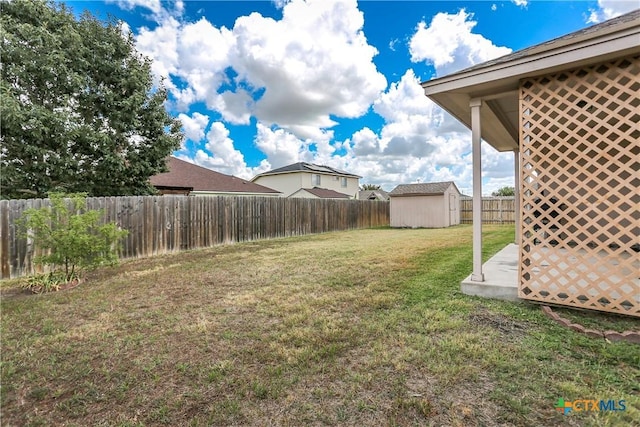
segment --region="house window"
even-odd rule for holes
[[[321,175],[319,174],[313,174],[312,177],[312,185],[317,186],[321,185]]]
[[[341,180],[341,187],[347,187],[347,179],[346,177],[342,177]]]

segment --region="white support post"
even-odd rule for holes
[[[515,235],[515,244],[520,245],[520,154],[517,148],[514,152],[514,189],[515,187],[514,196],[514,203]]]
[[[480,111],[482,104],[482,99],[474,99],[470,100],[472,132],[473,181],[473,271],[471,276],[471,280],[479,282],[484,281],[484,275],[482,269],[482,176],[481,153],[481,126]]]

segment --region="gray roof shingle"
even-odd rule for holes
[[[336,174],[344,176],[356,177],[360,178],[359,176],[339,169],[328,166],[322,165],[317,165],[304,162],[300,162],[291,164],[259,174],[258,176],[262,176],[276,174],[301,171],[308,172],[317,173],[332,174]]]
[[[406,184],[400,184],[389,193],[389,196],[420,195],[436,195],[443,194],[452,184],[457,191],[457,188],[452,180],[445,182],[426,183]]]
[[[270,188],[236,177],[224,174],[178,159],[174,157],[170,157],[167,161],[167,165],[169,172],[155,175],[150,178],[150,183],[156,187],[175,188],[190,188],[194,191],[198,191],[250,193],[279,194],[279,192]]]
[[[319,198],[328,199],[336,199],[334,198],[343,199],[350,199],[349,195],[332,190],[316,187],[310,189],[306,188],[301,189],[314,195]]]

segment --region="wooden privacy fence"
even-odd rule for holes
[[[515,223],[515,202],[514,197],[482,197],[482,222],[488,224],[511,224]],[[462,224],[471,224],[473,212],[472,205],[472,198],[468,197],[460,197],[460,212]]]
[[[132,196],[124,197],[87,198],[88,209],[101,209],[105,211],[104,222],[117,222],[120,227],[129,231],[122,248],[121,258],[141,257],[183,250],[213,246],[217,244],[255,240],[389,225],[389,203],[372,201],[238,196],[214,196],[210,197],[176,196]],[[48,199],[32,199],[28,200],[0,200],[0,248],[1,278],[18,277],[35,271],[32,261],[34,250],[17,228],[16,222],[25,210],[49,205]]]

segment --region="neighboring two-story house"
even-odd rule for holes
[[[346,195],[350,198],[356,198],[359,190],[359,182],[360,176],[331,167],[312,164],[303,162],[293,164],[262,173],[253,178],[251,182],[275,189],[282,193],[283,197],[342,198]]]

